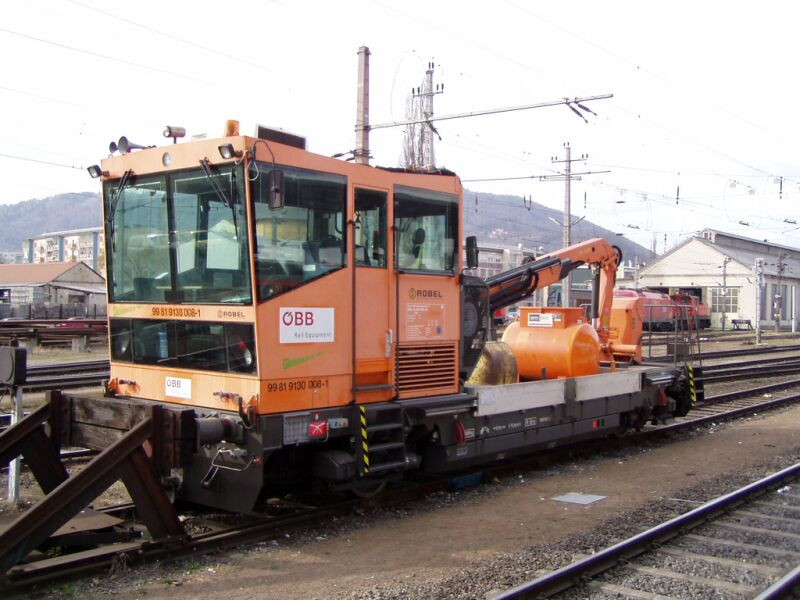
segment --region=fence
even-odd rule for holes
[[[73,317],[80,317],[88,319],[104,319],[107,315],[107,306],[103,304],[88,305],[84,304],[0,304],[0,319],[31,320],[54,319],[67,319]]]

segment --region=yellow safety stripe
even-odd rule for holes
[[[694,370],[692,365],[688,365],[689,387],[690,385],[691,402],[693,406],[696,405],[696,400],[697,398],[696,393],[696,389],[694,375]]]
[[[366,409],[364,406],[360,406],[360,412],[362,443],[362,451],[363,473],[369,473],[369,456],[368,435],[367,428]]]

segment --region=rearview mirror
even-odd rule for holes
[[[273,210],[284,208],[284,172],[279,169],[274,169],[269,172],[267,177],[268,193],[268,199],[267,197],[268,206]]]
[[[466,269],[474,269],[478,268],[478,248],[476,236],[468,236],[465,241],[466,243]]]

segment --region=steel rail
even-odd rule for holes
[[[684,422],[678,422],[660,426],[656,429],[650,430],[654,432],[664,433],[684,430],[693,428],[700,425],[734,419],[761,410],[765,410],[800,401],[800,393],[788,396],[757,403],[747,406],[734,408],[723,412],[690,419]]]
[[[771,365],[777,365],[789,363],[800,362],[800,355],[793,355],[745,361],[741,361],[711,364],[703,364],[703,373],[706,374],[722,370],[734,368],[741,368]]]
[[[102,360],[79,361],[60,363],[50,363],[27,365],[27,373],[29,376],[33,375],[37,376],[54,375],[65,373],[71,373],[101,371],[108,371],[110,368],[110,361],[106,359]]]
[[[800,372],[800,362],[794,362],[777,365],[766,365],[755,367],[731,368],[723,370],[721,369],[708,374],[703,370],[702,380],[706,383],[722,381],[728,381],[746,378],[759,378],[777,376],[796,373]]]
[[[195,554],[203,554],[263,539],[270,535],[291,528],[328,522],[332,516],[339,516],[351,512],[353,508],[362,504],[362,500],[348,500],[330,506],[309,508],[300,513],[265,518],[253,523],[240,524],[217,531],[194,535],[186,540],[175,540],[132,542],[69,554],[33,563],[22,564],[12,567],[0,580],[0,590],[14,590],[68,577],[75,577],[120,563],[132,564]]]
[[[791,352],[800,350],[800,345],[787,345],[785,346],[774,346],[746,349],[739,349],[708,352],[702,352],[700,356],[702,360],[706,360],[714,358],[721,358],[741,356],[766,354],[782,352]],[[666,362],[674,360],[674,355],[647,357],[644,362]]]
[[[23,391],[34,392],[82,387],[87,387],[99,385],[106,381],[110,376],[109,372],[99,372],[101,373],[50,376],[31,379],[22,385]]]
[[[584,559],[494,596],[494,600],[505,600],[546,597],[569,588],[587,578],[593,577],[624,561],[644,553],[654,545],[663,543],[685,531],[713,519],[745,501],[756,497],[797,477],[800,472],[800,463],[796,464],[700,506],[690,511]]]
[[[787,381],[759,386],[752,388],[742,389],[706,397],[704,401],[695,405],[698,408],[705,406],[760,394],[768,393],[792,387],[800,386],[800,378]]]
[[[792,592],[795,591],[800,583],[800,566],[797,566],[757,596],[756,595],[755,600],[777,600],[789,597]]]

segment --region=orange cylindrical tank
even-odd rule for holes
[[[597,374],[600,370],[600,342],[597,332],[586,321],[584,310],[580,308],[534,307],[521,307],[518,321],[508,326],[501,340],[510,346],[517,360],[521,379],[530,380],[542,379],[544,374],[547,378],[570,377]]]

